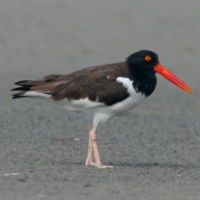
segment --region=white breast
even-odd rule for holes
[[[135,89],[132,84],[134,82],[128,78],[124,77],[119,77],[115,80],[117,80],[117,82],[122,83],[122,84],[127,90],[130,96],[123,101],[116,104],[110,107],[112,111],[121,112],[126,112],[133,108],[134,107],[139,103],[141,102],[141,100],[145,99],[145,97],[142,93],[138,92],[135,91]]]
[[[100,123],[98,122],[104,122],[108,120],[110,118],[115,115],[120,115],[124,113],[128,112],[141,102],[145,97],[142,93],[138,92],[136,92],[132,84],[133,82],[133,81],[126,77],[118,77],[116,80],[117,82],[122,83],[122,84],[127,90],[130,96],[124,100],[113,105],[105,108],[98,109],[94,117],[93,124],[95,126],[96,126]]]

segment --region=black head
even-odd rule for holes
[[[132,75],[133,81],[133,86],[135,87],[136,91],[141,92],[147,96],[148,96],[152,93],[155,88],[156,84],[156,78],[155,73],[159,73],[171,82],[179,87],[189,93],[192,93],[192,89],[181,80],[159,63],[158,55],[155,53],[151,51],[147,50],[142,50],[132,54],[128,57],[126,62],[127,62],[130,74]]]
[[[142,50],[137,52],[136,52],[132,54],[127,58],[127,62],[130,68],[130,70],[136,72],[134,73],[148,74],[155,74],[154,68],[159,62],[158,55],[155,53],[151,51],[147,50]]]
[[[156,86],[156,82],[155,70],[155,66],[159,63],[157,54],[151,51],[145,50],[141,50],[130,55],[127,59],[127,63],[129,67],[130,74],[132,75],[134,82],[133,80],[133,85],[136,91],[143,93],[145,96],[149,96],[154,90]]]

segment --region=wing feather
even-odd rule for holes
[[[121,63],[117,63],[105,65],[91,67],[74,72],[67,75],[63,75],[55,74],[46,76],[41,80],[25,80],[14,83],[20,87],[18,87],[11,90],[19,92],[15,94],[14,93],[13,98],[25,97],[28,92],[32,91],[37,92],[41,94],[47,94],[51,96],[55,100],[61,100],[66,98],[70,100],[75,100],[87,98],[92,101],[97,101],[102,102],[107,105],[111,105],[124,99],[129,96],[127,89],[120,83],[116,81],[117,77],[122,76],[126,77],[131,78],[129,73],[127,64],[123,62]]]

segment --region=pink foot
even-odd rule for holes
[[[90,166],[95,167],[100,169],[113,168],[114,168],[114,166],[101,164],[95,163],[97,162],[89,161],[91,162],[86,162],[85,164],[88,168]]]
[[[98,147],[96,140],[96,136],[95,129],[93,126],[90,130],[89,136],[88,151],[87,157],[85,161],[85,165],[88,166],[96,167],[101,169],[112,168],[115,166],[106,165],[103,165],[101,161],[101,159]]]

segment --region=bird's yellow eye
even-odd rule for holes
[[[148,62],[152,60],[152,57],[149,55],[148,55],[144,57],[145,61],[149,61]]]

